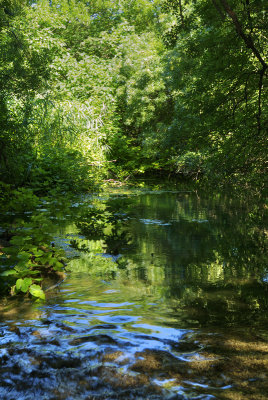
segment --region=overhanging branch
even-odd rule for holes
[[[253,40],[251,36],[245,34],[239,21],[236,14],[231,8],[227,1],[225,0],[220,0],[221,3],[224,9],[229,16],[232,20],[235,26],[236,30],[239,35],[243,40],[247,47],[252,50],[253,53],[262,65],[262,66],[265,70],[268,67],[257,48],[255,46]]]

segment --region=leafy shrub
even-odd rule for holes
[[[75,150],[58,149],[49,151],[42,155],[36,162],[30,173],[27,185],[33,188],[36,193],[46,193],[56,187],[68,191],[75,191],[77,192],[92,189],[97,181],[99,170],[96,166],[92,165],[79,151]]]
[[[12,189],[11,185],[6,184],[0,181],[0,210],[21,212],[30,211],[35,209],[39,203],[39,198],[34,194],[32,190],[28,188],[24,188]]]
[[[48,234],[50,222],[48,222],[46,217],[42,215],[36,215],[31,218],[30,222],[26,223],[21,222],[20,227],[15,228],[11,231],[12,237],[10,241],[10,246],[2,249],[1,262],[3,272],[0,274],[2,287],[0,288],[2,292],[9,292],[13,295],[19,293],[27,293],[37,298],[45,299],[45,294],[41,287],[43,278],[50,274],[55,275],[64,268],[64,251],[55,248],[51,243],[52,237]]]
[[[205,158],[203,154],[199,152],[191,152],[189,151],[174,159],[174,163],[176,168],[176,172],[181,174],[184,176],[188,177],[192,177],[196,179],[198,179],[201,174],[203,174],[204,170],[204,158]]]

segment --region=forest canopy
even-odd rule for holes
[[[51,1],[1,0],[0,8],[0,180],[16,186],[31,186],[36,192],[45,191],[52,186],[61,184],[65,189],[79,191],[90,188],[96,181],[110,178],[123,180],[130,176],[147,173],[175,174],[179,177],[216,183],[229,182],[262,188],[265,183],[267,142],[267,14],[264,0],[73,0]]]

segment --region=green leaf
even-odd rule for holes
[[[64,265],[60,262],[58,261],[57,261],[53,263],[53,268],[55,271],[59,271],[63,270]]]
[[[32,251],[32,252],[35,257],[41,257],[44,253],[45,252],[37,248],[34,248],[30,250]]]
[[[29,259],[31,256],[32,255],[27,252],[23,251],[24,252],[19,252],[17,256],[17,258],[21,261],[25,261],[29,260]]]
[[[18,292],[20,290],[25,293],[28,291],[29,287],[32,283],[32,279],[30,278],[28,278],[22,279],[21,278],[16,281],[16,288]]]
[[[19,273],[23,272],[28,271],[27,265],[26,267],[24,263],[21,265],[19,262],[14,268],[14,270],[18,272]]]
[[[32,237],[31,236],[27,236],[23,238],[25,242],[26,241],[32,241]]]
[[[40,271],[38,270],[28,270],[28,275],[35,275],[40,274]]]
[[[1,276],[4,276],[17,275],[17,271],[16,271],[13,269],[9,270],[7,270],[2,273],[1,272]]]
[[[30,240],[31,238],[31,237],[15,236],[13,236],[10,241],[11,244],[20,246],[25,244],[25,242]]]
[[[20,278],[18,279],[17,279],[16,283],[16,287],[17,291],[21,290],[22,285],[23,281],[24,280]]]
[[[42,299],[45,299],[45,294],[44,292],[39,285],[33,284],[32,284],[29,289],[30,294],[35,297]]]
[[[10,255],[12,256],[17,255],[18,249],[16,247],[12,246],[11,247],[7,247],[2,249],[2,250],[4,253],[5,254]]]

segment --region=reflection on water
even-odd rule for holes
[[[97,198],[85,198],[75,202],[64,220],[61,214],[55,241],[67,249],[70,259],[67,278],[62,284],[47,291],[46,303],[33,303],[17,299],[1,304],[0,331],[0,399],[8,399],[218,399],[265,399],[267,387],[267,279],[264,224],[262,208],[224,196],[200,193],[174,191],[122,190]],[[47,215],[57,220],[57,215],[48,210]]]

